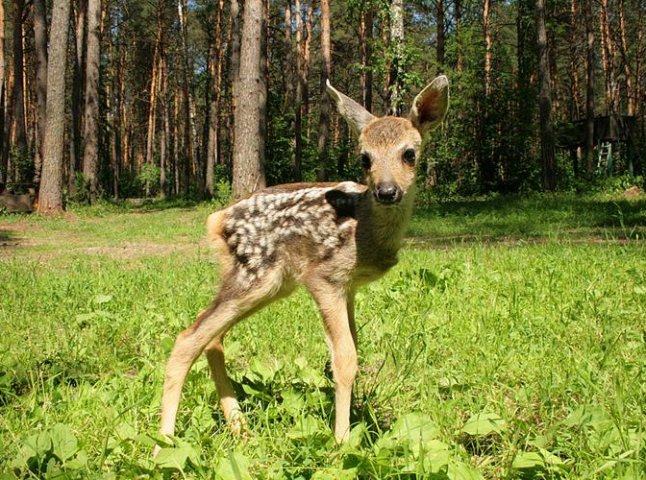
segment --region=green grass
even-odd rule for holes
[[[62,219],[0,215],[0,428],[0,478],[451,478],[646,478],[646,248],[646,201],[557,195],[441,203],[416,212],[409,241],[398,266],[382,280],[359,292],[357,303],[361,362],[352,411],[354,425],[350,445],[335,446],[331,433],[333,388],[325,369],[327,352],[316,309],[303,291],[236,326],[226,340],[228,367],[240,393],[249,426],[248,439],[236,441],[225,427],[205,360],[199,360],[189,374],[178,419],[178,439],[155,462],[150,455],[157,434],[164,365],[175,337],[211,299],[217,284],[217,267],[204,238],[204,219],[216,206],[207,204],[136,208],[109,205],[77,209]]]

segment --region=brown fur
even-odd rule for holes
[[[419,152],[422,131],[427,127],[415,115],[412,120],[391,117],[375,118],[357,104],[329,86],[331,96],[354,131],[358,132],[361,152],[370,156],[372,163],[366,174],[367,186],[352,182],[281,185],[264,190],[209,216],[207,223],[208,236],[217,249],[223,268],[221,289],[214,302],[199,315],[195,323],[179,335],[167,365],[162,404],[162,433],[172,436],[183,382],[192,364],[202,352],[206,353],[225,416],[235,434],[244,430],[245,423],[226,372],[222,341],[228,330],[237,322],[276,300],[290,294],[299,283],[307,288],[319,307],[331,355],[336,392],[335,403],[336,415],[334,433],[338,441],[347,440],[350,428],[349,417],[352,386],[357,370],[357,339],[354,315],[354,295],[358,287],[379,278],[397,263],[397,256],[412,211],[415,191],[415,169],[402,158],[408,148]],[[424,91],[434,95],[435,107],[444,114],[448,99],[448,84],[445,77],[439,77]],[[402,193],[401,198],[387,204],[378,198],[376,188],[384,182],[395,185]]]

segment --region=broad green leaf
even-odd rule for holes
[[[446,469],[449,463],[450,455],[448,445],[438,440],[431,440],[423,444],[418,443],[411,445],[415,458],[423,458],[424,472],[438,473]]]
[[[292,389],[287,389],[281,393],[282,401],[281,406],[288,412],[293,415],[297,414],[305,408],[306,404],[305,400],[302,394]]]
[[[233,451],[225,458],[220,459],[216,468],[216,475],[219,480],[252,480],[252,477],[249,472],[249,468],[251,463],[247,457],[237,451]]]
[[[322,431],[322,427],[318,419],[311,415],[307,415],[296,420],[296,425],[287,433],[287,437],[296,439],[309,437],[317,433]]]
[[[471,467],[471,466],[461,462],[453,461],[449,463],[447,471],[447,475],[449,480],[483,480],[483,476]]]
[[[157,465],[161,467],[183,471],[190,453],[187,448],[180,447],[178,448],[162,448],[157,455],[154,460]]]
[[[53,453],[63,462],[75,455],[78,450],[78,444],[77,439],[70,427],[64,424],[56,424],[50,431],[53,448]]]
[[[427,415],[420,412],[414,412],[405,415],[397,420],[387,435],[393,439],[399,439],[414,442],[427,442],[437,437],[439,430],[431,418]]]
[[[466,422],[461,431],[472,436],[486,436],[495,433],[502,433],[506,428],[506,422],[495,413],[489,413],[485,412],[474,415]]]
[[[87,465],[87,455],[84,450],[80,450],[72,459],[65,462],[65,468],[73,470],[79,470],[85,468]]]
[[[536,452],[519,452],[514,458],[512,464],[512,468],[516,470],[544,469],[546,468],[546,463],[543,457],[540,453]]]

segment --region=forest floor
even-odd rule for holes
[[[234,327],[226,342],[227,362],[249,425],[245,440],[234,439],[224,424],[205,359],[198,360],[187,380],[178,418],[178,437],[154,460],[150,454],[157,437],[164,365],[177,334],[209,303],[217,285],[218,270],[204,236],[204,223],[215,204],[77,207],[64,216],[51,218],[0,214],[0,478],[264,478],[268,479],[421,478],[475,479],[482,478],[644,478],[646,468],[646,200],[607,196],[578,196],[562,194],[444,202],[417,209],[399,265],[382,280],[363,289],[357,296],[360,368],[353,401],[351,441],[343,446],[335,445],[330,428],[333,412],[333,385],[326,371],[327,350],[314,303],[301,291]]]

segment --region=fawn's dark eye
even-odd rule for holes
[[[361,165],[363,169],[368,170],[371,168],[371,163],[372,163],[369,155],[365,153],[360,154],[361,161]]]
[[[415,150],[413,149],[408,149],[404,152],[403,157],[403,161],[410,165],[414,165],[415,163],[416,156],[415,155]]]

